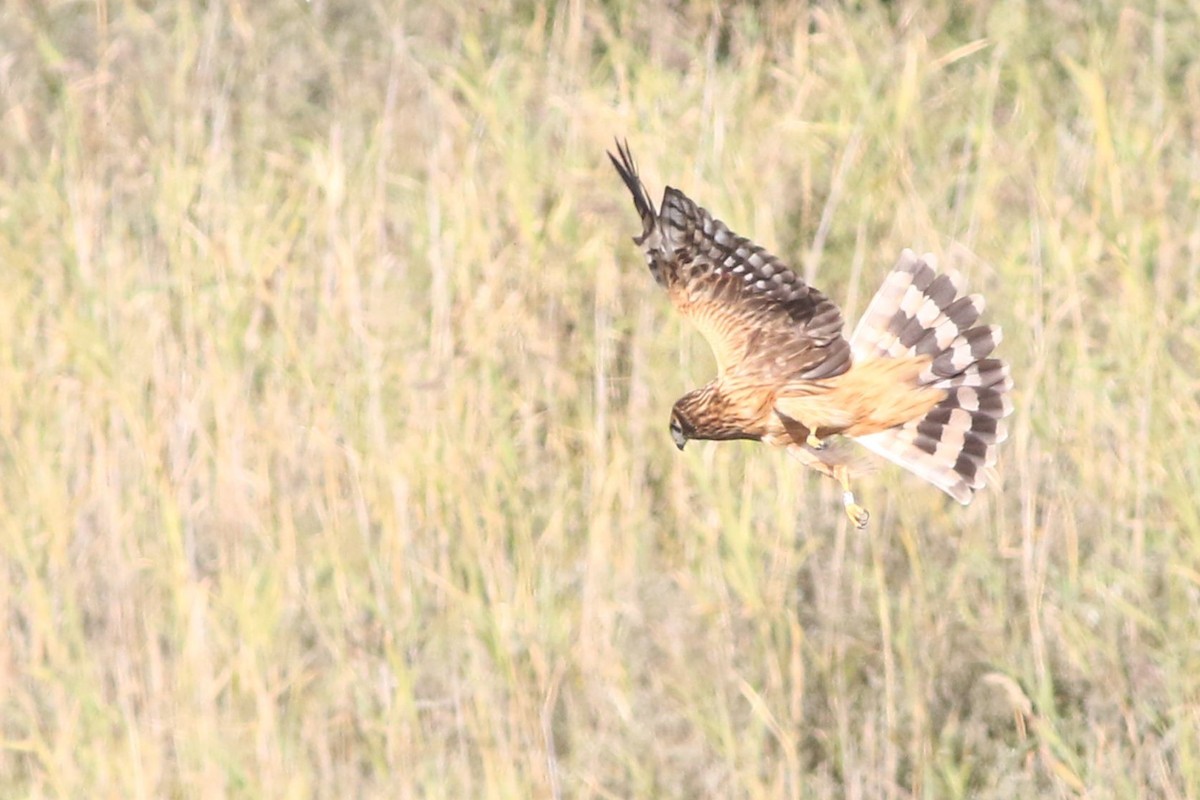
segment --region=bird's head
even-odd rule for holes
[[[748,416],[745,408],[731,403],[714,382],[679,397],[673,407],[670,422],[670,431],[674,442],[681,451],[689,440],[732,440],[741,439],[758,440],[762,435],[749,427],[761,414],[761,410],[752,406]]]
[[[677,448],[682,451],[689,439],[695,431],[694,427],[688,420],[677,403],[672,411],[670,423],[670,432],[673,440]]]
[[[720,417],[719,413],[714,413],[713,400],[715,394],[714,387],[710,384],[685,394],[676,401],[672,409],[670,427],[672,438],[677,447],[682,451],[688,440],[696,439],[709,439],[716,438],[709,429],[711,421]]]

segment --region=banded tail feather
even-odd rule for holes
[[[1012,412],[1010,371],[1003,361],[989,356],[1002,337],[999,326],[976,325],[985,305],[981,295],[963,295],[964,281],[956,272],[937,273],[933,255],[918,256],[907,248],[872,300],[852,335],[851,346],[855,361],[906,356],[927,356],[931,360],[918,378],[918,384],[944,390],[947,395],[922,417],[895,428],[855,438],[860,444],[926,480],[965,505],[985,483],[985,473],[997,460],[997,445],[1007,437],[1004,420]]]

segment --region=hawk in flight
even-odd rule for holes
[[[682,396],[673,406],[669,430],[680,450],[688,440],[756,440],[784,447],[801,462],[840,482],[847,516],[860,528],[866,525],[869,513],[856,502],[849,485],[854,462],[842,449],[826,447],[828,437],[843,435],[922,478],[965,505],[984,484],[985,474],[1006,434],[1004,420],[1012,411],[1008,365],[990,355],[1002,336],[997,326],[976,325],[984,306],[982,296],[964,294],[963,280],[956,272],[937,273],[932,255],[919,257],[906,248],[847,340],[840,308],[773,255],[733,231],[678,190],[667,186],[657,211],[638,173],[627,144],[617,143],[617,155],[608,155],[631,193],[643,230],[633,241],[643,249],[652,276],[667,292],[673,305],[703,333],[715,353],[719,375],[707,384]]]

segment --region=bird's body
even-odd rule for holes
[[[984,305],[981,296],[962,296],[962,280],[955,274],[936,274],[930,256],[919,258],[906,249],[848,340],[843,333],[844,321],[837,306],[764,249],[733,232],[676,189],[668,187],[656,212],[626,147],[619,146],[613,164],[632,193],[644,230],[634,241],[643,248],[652,276],[666,289],[672,304],[702,332],[715,352],[719,375],[706,385],[681,397],[673,407],[671,432],[681,450],[688,439],[751,439],[783,447],[807,465],[840,481],[848,514],[861,527],[868,517],[849,492],[850,467],[843,453],[823,447],[825,438],[846,435],[927,480],[964,504],[984,485],[984,472],[995,460],[996,445],[1004,438],[1003,418],[1011,413],[1009,372],[1004,362],[988,357],[1001,336],[998,327],[974,326]]]

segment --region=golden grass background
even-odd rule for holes
[[[396,797],[1195,798],[1200,796],[1200,124],[1200,25],[1195,4],[973,2],[719,5],[489,1],[471,9],[433,3],[141,2],[11,2],[0,9],[0,540],[0,797]],[[890,466],[861,482],[859,497],[875,514],[867,533],[847,529],[834,486],[763,446],[700,444],[678,454],[666,431],[670,403],[712,372],[707,346],[674,316],[629,240],[638,222],[603,150],[627,136],[655,199],[669,182],[801,268],[855,319],[903,246],[932,250],[965,273],[1005,332],[1018,402],[997,485],[965,510]]]

